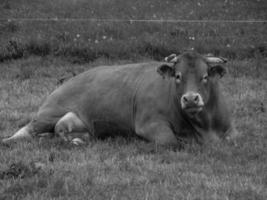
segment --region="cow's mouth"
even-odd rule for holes
[[[193,116],[197,114],[203,110],[203,106],[192,106],[184,108],[184,111],[191,116]]]

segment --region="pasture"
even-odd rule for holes
[[[148,61],[152,59],[160,60],[171,53],[194,47],[198,52],[224,56],[230,60],[227,66],[229,72],[221,81],[224,94],[228,97],[236,125],[241,136],[234,141],[203,145],[189,145],[177,152],[159,147],[148,148],[152,145],[134,138],[111,138],[104,140],[90,139],[86,145],[79,147],[64,143],[58,139],[37,140],[32,142],[23,142],[9,146],[0,144],[0,200],[15,199],[147,199],[181,199],[263,200],[267,198],[267,95],[266,24],[262,23],[237,24],[233,23],[191,23],[179,23],[95,22],[88,22],[32,21],[0,20],[0,137],[11,135],[20,127],[27,123],[35,114],[45,97],[57,87],[60,77],[79,73],[96,66]],[[266,19],[266,3],[262,1],[177,1],[112,1],[91,1],[90,6],[87,1],[79,0],[66,2],[61,0],[53,1],[6,0],[0,7],[0,18],[36,18],[40,17],[61,18],[144,19],[239,19]],[[8,174],[4,173],[15,162],[17,171]],[[33,165],[40,162],[41,167],[37,169]],[[218,8],[224,8],[223,12]]]

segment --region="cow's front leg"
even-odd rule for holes
[[[152,121],[145,123],[136,125],[136,134],[144,138],[153,143],[166,146],[178,146],[178,142],[175,136],[168,123],[163,121]]]

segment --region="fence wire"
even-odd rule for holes
[[[80,22],[84,21],[93,22],[145,22],[164,23],[267,23],[267,20],[262,19],[258,20],[253,19],[249,20],[197,20],[177,19],[109,19],[89,18],[0,18],[1,21],[26,21],[24,22],[31,21],[55,21],[62,22],[60,21],[67,22],[75,22],[80,21]]]

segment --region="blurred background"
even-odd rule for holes
[[[0,61],[25,57],[32,55],[44,56],[49,55],[60,57],[74,63],[82,63],[92,61],[98,58],[138,60],[144,57],[160,60],[171,53],[193,48],[201,53],[211,53],[233,59],[259,58],[267,56],[267,0],[168,0],[164,1],[160,0],[71,0],[2,0],[0,4]]]

